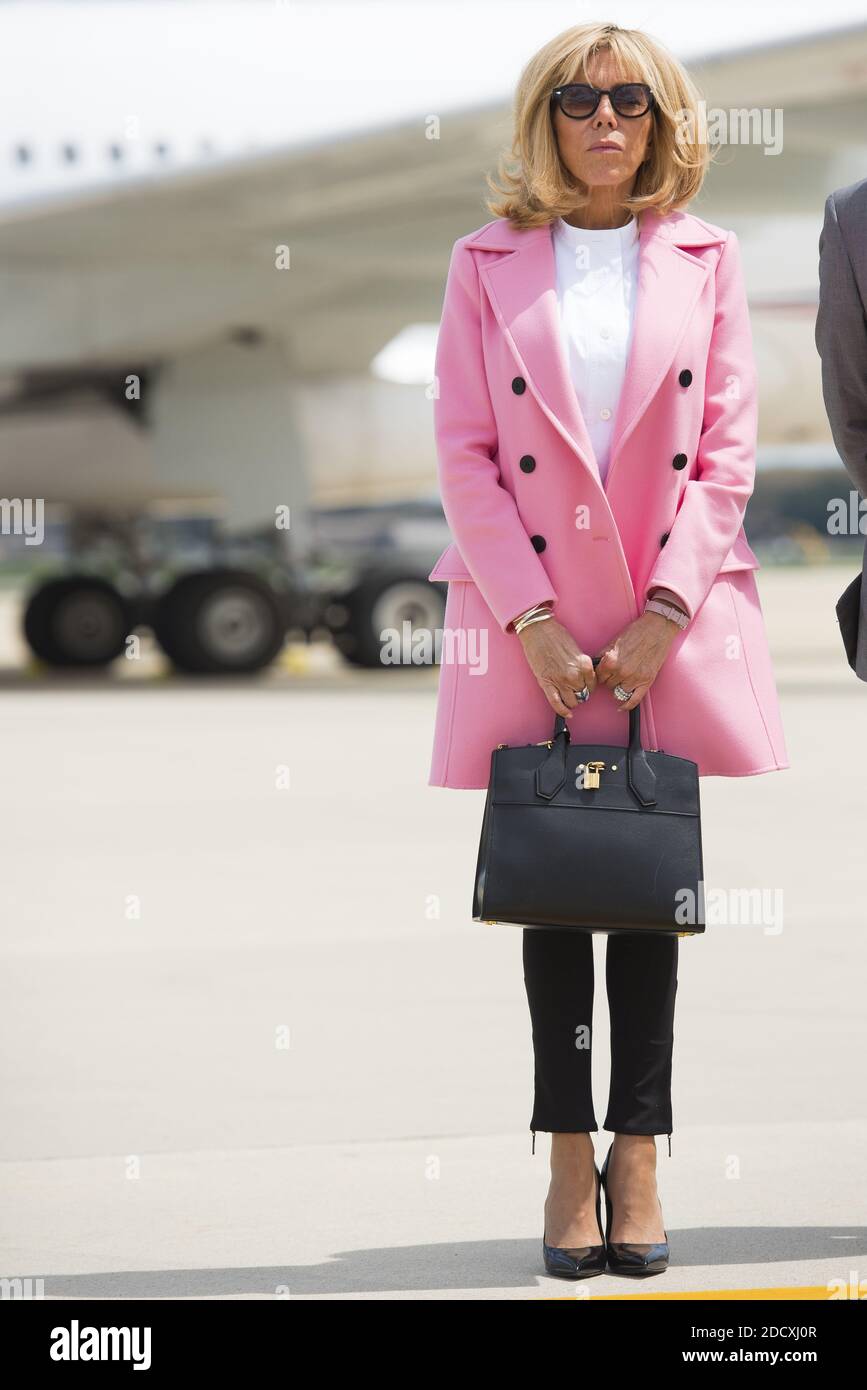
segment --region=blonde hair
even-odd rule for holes
[[[488,175],[486,184],[495,196],[485,201],[493,216],[507,218],[518,228],[536,227],[583,208],[591,197],[586,185],[570,173],[561,160],[550,108],[550,95],[555,88],[573,81],[587,81],[587,62],[599,52],[610,52],[624,80],[644,81],[654,92],[653,133],[647,158],[637,171],[632,193],[623,204],[633,215],[652,207],[662,216],[685,205],[700,191],[711,157],[708,143],[701,139],[700,93],[681,64],[664,48],[641,31],[624,29],[614,24],[588,24],[570,28],[551,40],[530,59],[519,78],[514,105],[514,134],[510,153],[500,154],[497,182]]]

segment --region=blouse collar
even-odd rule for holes
[[[554,224],[554,232],[563,242],[571,247],[589,243],[599,244],[626,249],[634,245],[639,239],[638,219],[633,215],[625,226],[614,228],[586,228],[573,226],[561,217],[557,218]]]

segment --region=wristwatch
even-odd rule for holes
[[[653,598],[646,601],[644,611],[651,611],[659,614],[671,620],[681,629],[685,629],[689,622],[689,616],[680,609],[660,599]]]

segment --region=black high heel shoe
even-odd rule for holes
[[[559,1277],[575,1279],[602,1274],[606,1267],[606,1244],[569,1248],[549,1246],[546,1241],[546,1234],[543,1234],[542,1250],[546,1273]],[[594,1162],[594,1170],[596,1181],[596,1215],[598,1227],[602,1231],[601,1212],[601,1176]]]
[[[656,1243],[627,1243],[610,1241],[610,1233],[613,1220],[613,1209],[607,1185],[608,1168],[613,1146],[613,1140],[601,1171],[601,1184],[605,1193],[606,1219],[605,1237],[607,1250],[607,1268],[614,1273],[640,1276],[661,1273],[668,1267],[670,1255],[667,1232],[665,1230],[665,1241]]]

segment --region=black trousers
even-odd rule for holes
[[[603,1128],[617,1134],[672,1134],[671,1085],[674,1017],[679,939],[675,936],[646,932],[607,934],[606,977],[611,1033],[611,1070],[608,1106]],[[594,966],[591,933],[527,927],[523,931],[524,976],[531,1018],[535,1066],[535,1090],[531,1131],[592,1132],[597,1130],[591,1091],[591,1057]]]

